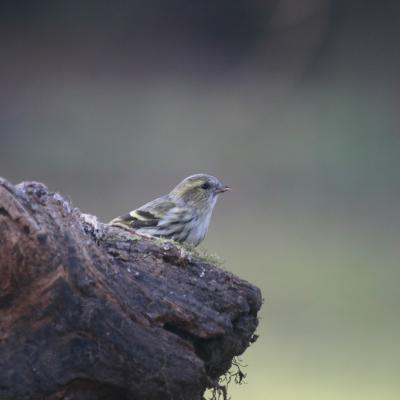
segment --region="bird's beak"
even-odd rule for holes
[[[217,195],[218,194],[228,191],[231,191],[231,188],[228,186],[223,186],[219,188],[216,191]]]

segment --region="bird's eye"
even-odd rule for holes
[[[210,183],[206,182],[202,184],[201,187],[201,188],[206,190],[210,188]]]

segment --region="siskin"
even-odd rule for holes
[[[183,180],[168,194],[156,199],[125,215],[116,218],[109,222],[111,225],[126,228],[131,228],[140,233],[147,234],[153,236],[172,239],[178,242],[196,246],[203,240],[207,232],[211,216],[219,194],[231,189],[227,186],[223,185],[217,178],[206,174],[197,174],[188,177]]]

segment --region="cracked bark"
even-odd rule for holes
[[[229,369],[233,357],[240,354],[248,347],[257,325],[257,313],[261,305],[261,295],[258,288],[170,243],[142,236],[98,222],[95,217],[82,214],[58,193],[51,193],[42,183],[26,182],[15,186],[0,178],[0,399],[90,400],[94,399],[165,400],[200,400],[205,389],[211,386]]]

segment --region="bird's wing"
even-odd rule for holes
[[[167,197],[165,196],[154,200],[127,214],[116,218],[109,222],[111,225],[127,227],[135,229],[146,227],[152,227],[157,226],[161,219],[172,209],[177,205]]]

